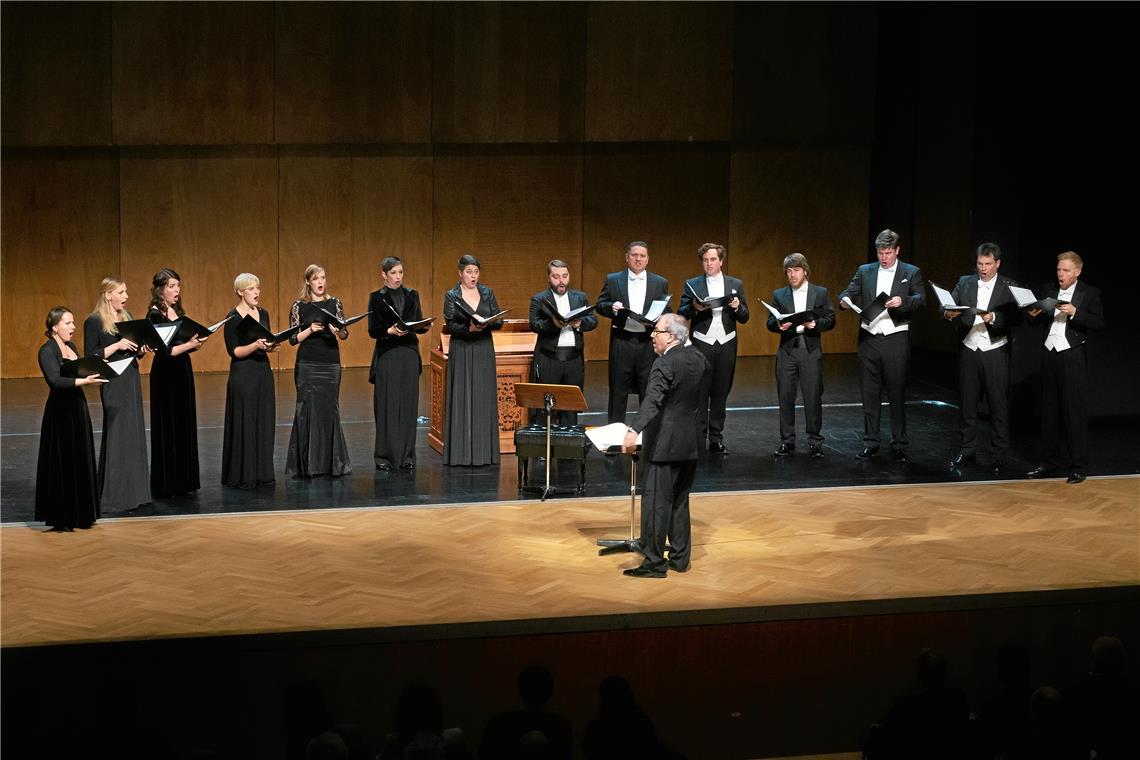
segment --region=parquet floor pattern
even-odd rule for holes
[[[8,525],[0,529],[0,642],[2,646],[512,620],[1140,584],[1140,477],[1092,479],[1077,487],[1056,480],[707,494],[693,497],[693,571],[663,580],[627,579],[619,571],[636,563],[633,554],[597,556],[595,538],[628,536],[629,499],[551,500],[430,508],[307,511],[196,517],[106,519],[91,530],[68,534],[44,533],[41,526]]]

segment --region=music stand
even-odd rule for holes
[[[516,405],[523,408],[542,409],[546,410],[546,432],[545,487],[527,486],[523,489],[543,494],[541,500],[558,493],[560,489],[551,486],[550,481],[551,457],[551,435],[552,415],[553,410],[579,412],[588,410],[588,405],[579,386],[569,385],[530,383],[514,383]],[[562,493],[569,493],[568,489],[561,489]]]
[[[642,449],[639,443],[631,453],[630,503],[630,531],[628,539],[611,539],[603,538],[597,539],[597,545],[602,547],[597,554],[601,556],[619,552],[628,552],[641,553],[639,538],[635,538],[636,512],[637,475],[638,452]]]

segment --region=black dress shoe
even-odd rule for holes
[[[865,460],[873,458],[876,454],[877,450],[872,449],[868,448],[863,448],[856,456],[856,458]]]
[[[994,476],[998,476],[1002,474],[1005,468],[1004,462],[999,461],[993,461],[991,465],[991,472]]]
[[[722,441],[714,441],[709,444],[708,449],[710,453],[721,454],[725,454],[730,453]]]
[[[668,563],[669,570],[679,573],[685,573],[689,571],[691,567],[691,563],[687,563],[683,565],[680,565],[670,560]]]
[[[380,463],[375,465],[375,469],[381,471],[388,471],[392,470],[391,464],[387,463]]]
[[[1069,484],[1077,484],[1085,481],[1087,476],[1085,474],[1077,472],[1070,472],[1066,482]]]
[[[816,459],[823,458],[824,454],[821,446],[815,445],[809,445],[809,452],[811,457]]]
[[[974,464],[976,461],[976,455],[971,453],[960,452],[948,463],[952,467],[957,468],[967,464]]]
[[[892,456],[895,462],[902,463],[907,463],[910,461],[906,451],[902,450],[895,450],[892,452]]]
[[[1032,479],[1036,479],[1048,477],[1053,473],[1053,468],[1047,465],[1042,464],[1031,470],[1026,473],[1025,477]]]
[[[647,578],[666,578],[666,571],[658,571],[642,566],[637,567],[631,568],[623,570],[623,574],[630,577]]]
[[[773,452],[775,457],[784,457],[792,454],[795,450],[795,444],[784,442]]]

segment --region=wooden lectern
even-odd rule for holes
[[[528,320],[509,320],[504,320],[503,328],[492,333],[495,348],[500,450],[501,454],[515,454],[514,431],[525,424],[526,410],[515,403],[514,384],[527,382],[531,374],[531,366],[537,335],[530,331]],[[432,350],[429,363],[430,379],[430,418],[428,441],[431,448],[442,455],[444,445],[446,404],[446,373],[450,336],[442,333],[440,345]]]

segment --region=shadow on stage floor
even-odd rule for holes
[[[987,423],[981,422],[979,464],[959,471],[946,467],[958,448],[958,413],[953,385],[914,379],[908,391],[908,420],[912,462],[900,466],[885,456],[866,462],[853,458],[862,447],[862,417],[856,361],[853,355],[825,356],[824,458],[816,461],[807,456],[801,409],[797,411],[800,450],[792,457],[777,460],[771,453],[780,441],[772,356],[740,359],[725,430],[728,456],[702,455],[694,490],[700,492],[766,489],[990,480]],[[422,374],[417,452],[418,468],[411,472],[375,471],[373,463],[372,387],[367,382],[367,368],[346,369],[341,392],[342,420],[355,472],[340,478],[297,479],[285,475],[284,466],[295,399],[292,372],[276,373],[278,422],[275,451],[278,472],[276,484],[247,492],[219,485],[226,374],[197,375],[201,491],[186,498],[157,501],[131,515],[178,515],[353,507],[386,507],[488,502],[519,498],[516,457],[504,454],[499,467],[442,467],[441,457],[427,446],[427,373]],[[40,419],[47,391],[41,379],[3,380],[0,412],[0,522],[32,521]],[[1101,419],[1093,421],[1090,475],[1140,473],[1140,443],[1134,433],[1134,420]],[[591,453],[587,462],[585,497],[628,495],[628,459]],[[583,424],[605,424],[606,362],[587,364],[586,395],[591,411],[580,418]],[[1003,477],[1017,477],[1036,462],[1036,430],[1014,431],[1011,467]],[[577,478],[577,464],[566,460],[552,467],[552,479],[557,485],[574,486]],[[97,445],[103,419],[96,391],[88,394]],[[884,405],[882,416],[883,441],[889,440],[889,414]],[[542,469],[533,462],[532,483],[542,479]],[[144,403],[149,401],[148,379],[143,380]],[[636,409],[636,397],[630,396],[630,409]]]

